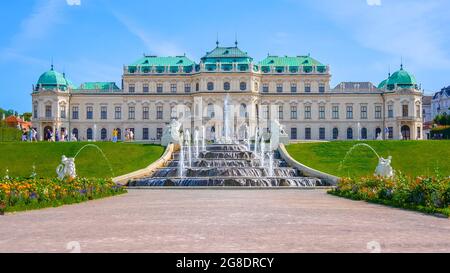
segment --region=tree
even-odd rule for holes
[[[28,112],[27,112],[23,113],[24,122],[25,121],[31,121],[32,113]]]

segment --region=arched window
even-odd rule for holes
[[[73,128],[72,131],[72,133],[75,137],[77,140],[79,137],[79,132],[77,128]]]
[[[102,128],[101,131],[101,140],[107,140],[107,130],[104,128]]]
[[[92,140],[93,138],[93,130],[90,128],[88,128],[87,131],[86,137],[87,135],[87,140]]]
[[[377,139],[380,135],[381,137],[381,128],[376,128],[375,132],[375,136]]]
[[[225,91],[229,91],[230,89],[230,83],[229,82],[225,82],[224,85],[224,89]]]
[[[241,91],[245,91],[247,88],[247,83],[245,82],[241,82],[240,85],[240,89]]]
[[[339,131],[338,128],[333,128],[332,134],[334,135],[332,136],[334,140],[337,140],[339,135]]]
[[[116,129],[117,133],[117,139],[120,140],[122,139],[121,129],[119,128]]]
[[[347,131],[347,139],[351,140],[352,138],[353,140],[353,129],[352,128],[348,128]]]
[[[195,86],[196,91],[199,91],[199,83],[195,83],[197,84],[195,85],[196,87]]]
[[[209,91],[213,91],[214,89],[214,83],[212,82],[208,82],[207,85],[207,90]]]
[[[361,131],[361,139],[362,139],[366,140],[367,138],[367,128],[362,128]]]
[[[248,116],[247,111],[247,105],[243,103],[240,106],[240,117],[242,118],[246,118]]]
[[[214,105],[211,103],[209,103],[207,107],[207,116],[210,118],[214,118],[215,116],[214,109]]]

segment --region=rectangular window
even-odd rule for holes
[[[135,91],[135,84],[130,84],[129,87],[129,93],[134,93]]]
[[[52,118],[52,106],[50,105],[46,105],[45,108],[45,117],[48,118]]]
[[[297,106],[291,106],[291,119],[296,120],[298,116],[297,115]]]
[[[416,139],[420,139],[421,137],[421,127],[417,127],[417,135]]]
[[[291,86],[291,93],[296,93],[297,91],[297,84],[296,83],[292,83]]]
[[[278,116],[279,120],[282,120],[283,118],[283,111],[284,113],[283,108],[283,106],[281,105],[279,106],[278,107]]]
[[[263,118],[267,120],[269,119],[269,107],[268,105],[264,105],[262,106],[263,110]]]
[[[277,84],[276,87],[276,91],[279,93],[283,92],[283,85],[281,84]]]
[[[101,118],[102,120],[106,120],[107,118],[107,107],[105,106],[101,106]]]
[[[319,138],[320,140],[324,140],[325,138],[325,128],[319,128]]]
[[[163,129],[161,128],[157,128],[157,132],[156,137],[158,140],[161,140],[163,132]]]
[[[163,118],[163,106],[159,106],[155,107],[157,108],[157,117],[155,117],[159,120],[162,120]]]
[[[353,106],[347,106],[346,109],[347,109],[346,118],[349,119],[353,119]]]
[[[185,84],[185,93],[190,93],[191,91],[191,84]]]
[[[297,128],[291,128],[291,140],[297,140]]]
[[[311,106],[305,106],[305,119],[311,119]]]
[[[393,118],[394,116],[394,111],[393,107],[394,109],[393,105],[388,105],[388,118]]]
[[[148,120],[149,118],[149,107],[143,107],[143,118],[144,120]]]
[[[149,140],[149,129],[147,128],[143,128],[143,140]]]
[[[78,106],[73,106],[72,109],[72,119],[77,120],[79,119],[79,110]]]
[[[120,120],[121,118],[121,107],[115,107],[115,118],[116,120]]]
[[[311,91],[311,84],[309,83],[305,83],[305,93],[310,93]]]
[[[170,87],[170,89],[172,93],[176,93],[177,91],[177,85],[175,84],[171,84]]]
[[[319,119],[325,119],[325,106],[319,106]]]
[[[382,106],[375,106],[375,119],[381,119],[382,117]]]
[[[61,106],[60,109],[60,116],[62,119],[66,119],[66,108],[65,106]]]
[[[305,138],[306,140],[310,140],[311,138],[311,128],[305,128]]]
[[[33,105],[33,118],[38,118],[38,107],[35,103],[35,105]]]
[[[421,116],[420,105],[416,105],[416,118],[420,118]]]
[[[159,83],[157,85],[157,93],[162,93],[163,91],[163,84]]]
[[[319,86],[319,93],[324,93],[325,91],[325,84],[324,83],[320,83]]]
[[[143,87],[143,93],[149,93],[149,85],[148,84],[144,84]]]
[[[339,119],[339,106],[332,106],[332,118],[335,119]]]
[[[269,85],[266,83],[264,83],[263,86],[263,91],[264,93],[268,93],[269,91]]]
[[[394,134],[393,133],[393,127],[388,127],[388,137],[389,139],[393,139]]]
[[[86,119],[91,120],[93,119],[93,108],[92,106],[88,106],[86,109]]]
[[[363,105],[361,107],[361,111],[360,115],[361,117],[359,118],[363,119],[367,119],[367,106]]]
[[[130,105],[128,115],[128,119],[133,120],[135,119],[135,107],[131,106]]]
[[[269,118],[269,105],[264,105],[262,106],[263,112],[263,119],[264,119],[268,120]]]
[[[404,117],[408,117],[409,113],[408,105],[402,105],[402,116]]]

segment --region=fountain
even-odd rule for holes
[[[185,144],[187,149],[188,161],[188,166],[191,167],[192,167],[192,153],[191,138],[190,131],[187,129],[185,133]]]
[[[360,141],[361,137],[361,125],[359,121],[357,124],[357,140]]]
[[[273,171],[274,165],[274,154],[272,150],[271,150],[269,154],[269,168],[268,173],[269,177],[273,177],[274,173],[274,169]]]
[[[77,177],[76,172],[76,168],[75,161],[79,154],[85,149],[89,147],[92,147],[97,149],[101,154],[107,163],[111,173],[113,177],[115,176],[110,162],[104,153],[97,145],[92,144],[88,144],[80,148],[73,158],[65,157],[67,156],[63,155],[62,154],[61,163],[56,169],[56,172],[58,176],[59,179],[62,180],[66,178],[72,178],[72,179]],[[33,166],[33,171],[34,169],[34,164]]]
[[[264,169],[265,163],[265,145],[264,136],[261,137],[260,152],[260,161],[261,167],[263,167]]]
[[[184,145],[184,136],[182,132],[179,137],[180,143],[179,163],[178,172],[179,177],[183,177],[185,172],[185,162]]]
[[[9,179],[10,179],[9,173],[9,169],[7,167],[6,169],[4,179],[8,180]]]
[[[245,125],[245,131],[244,140],[247,145],[247,150],[250,151],[251,151],[251,147],[250,134],[249,126],[247,125]]]
[[[206,143],[205,145],[206,137],[206,131],[205,126],[202,126],[202,151],[206,151]]]
[[[358,147],[366,147],[368,148],[377,156],[378,160],[378,164],[375,170],[374,175],[388,178],[393,177],[395,172],[391,166],[392,157],[390,156],[386,159],[382,157],[376,152],[374,148],[369,145],[365,143],[358,143],[350,148],[341,162],[339,168],[339,170],[341,170],[345,162],[350,154]]]
[[[258,153],[258,148],[257,150],[258,144],[258,129],[256,126],[255,131],[255,135],[254,140],[255,138],[254,145],[254,154],[257,155]]]
[[[30,178],[34,178],[37,177],[36,168],[34,163],[32,166],[32,172],[30,176]]]
[[[194,134],[194,138],[195,154],[195,158],[198,159],[199,155],[199,133],[198,129],[195,129]]]
[[[229,94],[227,94],[224,100],[224,136],[225,144],[229,144],[231,143],[230,134],[230,121],[229,117],[230,113],[229,104]]]

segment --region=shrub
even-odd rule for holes
[[[54,207],[66,204],[78,203],[84,201],[121,194],[127,192],[124,188],[116,184],[110,179],[89,179],[85,178],[69,179],[61,181],[57,179],[39,178],[24,178],[8,179],[2,178],[0,181],[0,212],[17,211],[49,207]]]
[[[439,175],[428,177],[420,177],[412,178],[400,174],[393,178],[389,179],[375,176],[367,177],[363,177],[355,179],[351,178],[345,178],[340,181],[335,189],[331,190],[329,193],[344,197],[361,200],[365,200],[373,202],[386,204],[399,207],[410,208],[428,212],[438,212],[450,216],[450,177],[444,177]]]

